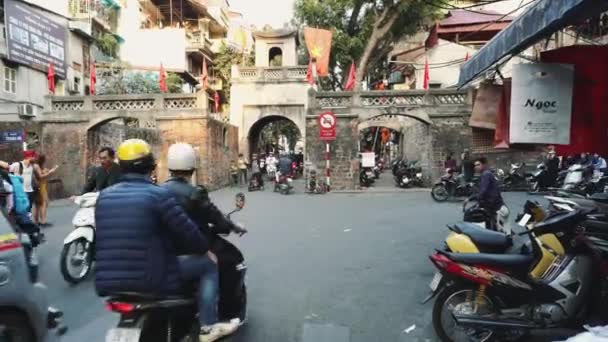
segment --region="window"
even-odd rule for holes
[[[17,70],[9,67],[4,66],[4,91],[8,93],[16,94],[16,78]]]
[[[269,51],[269,66],[272,67],[281,67],[283,63],[282,62],[282,52],[281,48],[277,47],[272,47]]]
[[[494,140],[495,130],[484,129],[474,128],[472,130],[472,152],[475,154],[484,154],[494,152]]]

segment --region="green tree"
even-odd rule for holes
[[[360,87],[361,81],[365,76],[369,75],[373,78],[378,77],[386,70],[387,57],[396,42],[403,38],[413,34],[436,19],[440,13],[440,5],[443,0],[296,0],[294,7],[295,13],[294,24],[301,28],[307,26],[329,29],[333,31],[332,49],[330,57],[330,77],[326,82],[335,89],[343,87],[343,81],[349,70],[349,66],[352,61],[357,61],[357,77],[356,88]],[[337,69],[341,71],[341,75],[336,74]]]
[[[215,57],[213,69],[215,73],[220,75],[225,81],[222,86],[222,89],[226,97],[228,104],[230,100],[231,70],[232,65],[247,66],[254,66],[254,58],[253,49],[251,54],[248,55],[233,48],[228,46],[223,41]]]
[[[101,72],[98,78],[97,90],[97,94],[102,95],[127,94],[143,94],[160,93],[159,77],[158,73],[150,72],[129,72],[124,70],[124,67],[118,63],[110,65],[109,68]],[[172,73],[168,73],[166,80],[168,91],[170,93],[182,93],[183,81],[179,75]]]

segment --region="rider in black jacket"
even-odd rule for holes
[[[239,284],[240,272],[237,268],[244,260],[242,255],[236,247],[226,240],[218,236],[218,234],[228,234],[232,233],[243,234],[247,232],[243,227],[230,221],[210,200],[207,190],[202,186],[195,186],[190,183],[191,178],[195,169],[196,154],[192,146],[188,144],[179,143],[171,146],[168,152],[168,166],[172,176],[161,186],[170,190],[176,198],[178,203],[183,206],[191,219],[198,225],[205,237],[210,243],[210,250],[217,256],[220,279],[220,308],[227,309],[220,313],[221,318],[234,318],[238,316],[239,303],[234,303],[235,286]]]

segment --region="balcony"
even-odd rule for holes
[[[208,39],[202,31],[194,31],[192,32],[187,32],[187,49],[190,50],[213,51],[211,50],[213,43]]]
[[[102,4],[100,0],[69,0],[69,13],[72,18],[78,20],[86,20],[93,19],[106,30],[111,32],[115,30],[117,26],[118,18],[117,10],[111,7],[107,7]]]
[[[209,88],[215,91],[221,91],[223,88],[223,79],[220,77],[209,77]]]
[[[257,82],[266,83],[291,81],[296,82],[302,82],[306,79],[307,66],[277,67],[264,68],[260,67],[243,67],[233,66],[232,71],[232,82],[250,82],[259,83]]]

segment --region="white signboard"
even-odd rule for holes
[[[368,152],[364,153],[361,153],[362,159],[362,166],[363,168],[367,168],[374,167],[375,165],[375,153],[373,152]]]
[[[570,144],[570,139],[574,66],[566,64],[519,64],[514,66],[512,74],[512,90],[510,124],[510,143],[516,143],[561,144],[566,145]]]

